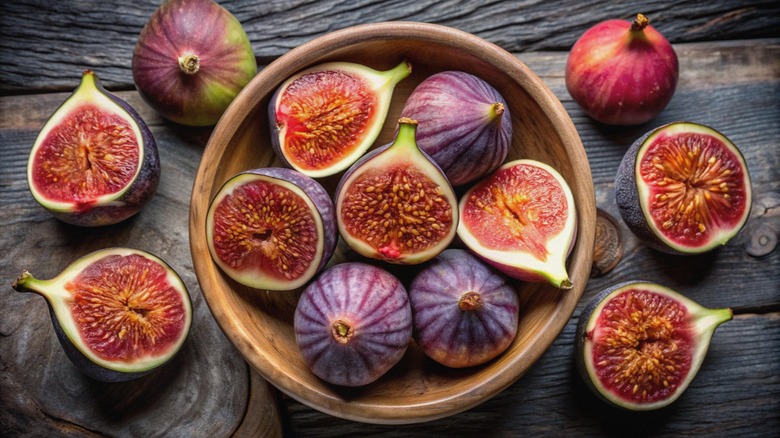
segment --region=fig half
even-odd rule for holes
[[[741,230],[748,219],[752,202],[751,182],[746,162],[738,148],[726,137],[709,126],[689,122],[675,122],[656,128],[637,140],[627,151],[619,167],[615,182],[617,203],[622,218],[634,234],[647,245],[664,252],[676,254],[700,254],[725,244]]]
[[[602,291],[590,302],[579,319],[577,331],[577,364],[586,384],[601,398],[614,405],[628,410],[643,411],[656,409],[669,405],[681,396],[696,375],[705,357],[714,331],[722,323],[732,319],[732,309],[711,309],[705,308],[676,291],[654,283],[636,281],[617,284]]]
[[[294,170],[285,168],[262,168],[241,172],[228,180],[213,199],[207,214],[206,225],[207,241],[212,258],[227,275],[239,283],[258,289],[275,290],[291,290],[303,286],[326,265],[334,252],[338,237],[335,221],[333,204],[327,192],[318,182]]]
[[[192,320],[192,306],[186,287],[176,272],[162,260],[147,252],[128,248],[108,248],[85,255],[72,263],[53,279],[41,281],[25,270],[12,285],[15,290],[22,292],[34,292],[44,297],[47,301],[56,334],[68,357],[83,373],[94,379],[107,382],[127,381],[146,375],[170,360],[179,351],[189,332]]]
[[[406,118],[400,118],[398,134],[393,142],[370,152],[353,165],[342,177],[337,187],[335,203],[339,233],[350,247],[363,256],[398,264],[418,264],[433,258],[445,249],[453,241],[457,228],[457,198],[444,173],[428,156],[417,147],[415,140],[417,121]]]
[[[276,91],[269,105],[270,125],[273,131],[272,142],[278,157],[291,167],[315,179],[335,174],[347,168],[366,152],[376,139],[386,118],[395,85],[411,73],[411,65],[404,61],[388,71],[377,71],[363,65],[344,62],[332,62],[318,65],[300,72],[287,79]]]
[[[528,159],[508,162],[469,189],[461,198],[459,208],[460,219],[457,232],[464,244],[476,254],[511,277],[532,282],[547,282],[559,288],[569,289],[573,287],[566,269],[566,260],[573,246],[576,233],[576,210],[572,193],[564,178],[549,165]]]
[[[120,222],[139,212],[156,190],[160,176],[159,156],[153,136],[140,116],[129,104],[105,90],[94,72],[84,69],[80,85],[46,122],[38,135],[30,153],[27,170],[27,178],[32,195],[38,203],[60,220],[78,226],[101,226]]]

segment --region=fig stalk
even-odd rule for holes
[[[194,54],[188,54],[179,58],[179,62],[180,70],[187,75],[195,75],[200,69],[200,61],[198,56]]]
[[[642,32],[649,24],[649,19],[643,14],[639,13],[635,19],[632,23],[630,29],[633,32]]]

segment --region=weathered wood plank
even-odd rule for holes
[[[241,21],[251,40],[255,54],[264,63],[305,42],[329,32],[358,24],[397,20],[429,22],[448,26],[475,34],[512,52],[567,50],[586,29],[599,21],[610,18],[629,18],[640,12],[648,14],[656,27],[673,43],[715,40],[777,37],[780,24],[780,3],[770,0],[747,2],[736,0],[709,2],[689,0],[679,2],[661,1],[644,2],[644,11],[637,11],[631,3],[593,0],[572,3],[538,0],[483,2],[464,0],[433,1],[405,0],[390,2],[374,0],[345,0],[301,1],[272,0],[261,2],[219,1]],[[111,87],[127,89],[133,86],[130,69],[133,48],[142,27],[159,4],[159,0],[145,0],[136,2],[80,0],[57,2],[38,0],[0,2],[0,93],[7,94],[40,90],[60,90],[73,88],[83,68],[93,68]]]

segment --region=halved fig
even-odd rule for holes
[[[752,202],[752,190],[747,165],[739,149],[726,137],[710,127],[690,122],[674,122],[652,130],[636,141],[627,151],[619,167],[615,182],[617,203],[621,216],[633,233],[650,247],[673,254],[696,254],[708,251],[725,244],[742,229],[749,215]]]
[[[256,289],[277,290],[291,290],[302,286],[326,265],[334,252],[338,237],[335,222],[333,204],[328,193],[318,182],[294,170],[285,168],[260,168],[239,173],[225,183],[212,201],[207,214],[206,227],[208,245],[213,260],[233,280]]]
[[[80,84],[68,99],[59,107],[42,128],[30,152],[27,170],[28,183],[32,194],[38,203],[60,220],[78,226],[99,226],[117,223],[137,213],[153,195],[158,185],[160,174],[159,156],[153,136],[140,116],[129,104],[105,90],[91,70],[84,70]]]
[[[395,85],[411,73],[411,65],[404,60],[394,68],[386,71],[377,71],[359,64],[343,62],[333,62],[317,65],[296,74],[285,81],[274,94],[269,105],[270,125],[273,131],[272,142],[278,157],[291,167],[315,179],[335,174],[347,168],[366,152],[376,139],[386,118]]]
[[[423,268],[414,278],[409,288],[409,297],[411,301],[415,340],[426,355],[439,363],[449,367],[458,368],[480,365],[498,356],[510,346],[516,335],[518,327],[519,299],[515,290],[503,276],[466,250],[452,248],[444,251]]]
[[[669,405],[681,396],[696,375],[705,357],[714,331],[722,323],[732,319],[732,312],[729,308],[717,309],[705,308],[676,291],[657,284],[640,281],[619,283],[602,291],[590,302],[579,319],[577,331],[577,364],[585,382],[599,397],[621,408],[638,411],[654,410]]]
[[[127,381],[146,375],[170,360],[179,351],[189,332],[192,320],[192,306],[186,287],[176,272],[162,260],[147,252],[128,248],[108,248],[85,255],[72,263],[52,280],[38,280],[25,270],[12,285],[17,291],[38,293],[47,300],[55,331],[64,351],[77,368],[88,376],[97,380],[109,382]]]
[[[508,162],[469,189],[461,198],[459,207],[460,215],[458,235],[466,246],[483,259],[511,277],[532,282],[547,282],[559,288],[568,289],[573,288],[565,266],[568,255],[573,247],[576,230],[576,210],[572,193],[564,178],[549,165],[533,160],[524,159]]]
[[[446,248],[453,240],[457,229],[457,198],[451,186],[440,168],[423,152],[418,148],[415,141],[416,121],[401,117],[397,136],[393,142],[370,152],[353,165],[342,177],[336,191],[336,202],[337,222],[340,235],[351,248],[363,256],[398,264],[418,264],[433,258]]]
[[[443,71],[430,76],[417,86],[407,100],[400,116],[418,120],[417,145],[440,166],[453,186],[461,186],[478,179],[499,167],[506,159],[513,131],[508,105],[498,91],[479,77],[460,71]]]
[[[378,267],[358,262],[349,262],[336,265],[323,272],[318,278],[306,287],[297,304],[294,319],[294,327],[296,342],[307,365],[315,375],[330,383],[345,386],[362,386],[374,382],[401,360],[412,339],[412,318],[408,295],[401,282],[390,273]]]

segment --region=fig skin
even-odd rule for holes
[[[676,53],[665,37],[649,24],[649,20],[641,14],[632,22],[616,19],[601,22],[587,30],[573,45],[566,64],[565,79],[568,92],[589,116],[598,121],[610,125],[637,125],[652,120],[668,105],[676,89],[679,73],[679,65]]]
[[[132,64],[133,79],[139,93],[149,106],[171,121],[188,126],[210,126],[215,124],[236,96],[256,74],[257,66],[251,44],[240,22],[227,10],[211,0],[167,0],[153,13],[140,34],[133,53]]]
[[[97,227],[115,224],[123,221],[138,213],[154,195],[158,187],[161,171],[159,155],[154,137],[141,116],[127,102],[107,91],[101,84],[97,75],[89,69],[83,71],[80,85],[54,113],[42,128],[31,150],[27,168],[28,182],[32,194],[38,203],[58,219],[69,224],[85,227]],[[48,134],[67,118],[69,114],[61,115],[69,111],[78,111],[82,105],[96,103],[100,96],[107,98],[115,105],[111,114],[116,113],[137,129],[136,140],[140,148],[139,152],[143,157],[137,174],[124,189],[107,198],[102,194],[96,194],[90,199],[75,200],[68,202],[48,199],[36,186],[33,175],[39,164],[36,159],[36,154],[47,141]],[[71,165],[79,167],[80,163],[72,162]]]
[[[49,280],[37,280],[26,270],[13,282],[12,287],[19,292],[32,292],[42,296],[46,300],[56,335],[66,355],[77,368],[88,377],[104,382],[123,382],[143,377],[169,362],[179,351],[189,334],[193,316],[191,300],[185,285],[176,272],[163,260],[147,252],[129,248],[116,247],[99,250],[84,256],[73,262],[55,277]],[[133,288],[137,276],[119,275],[124,282],[116,287],[130,293],[133,298],[115,295],[107,299],[111,302],[106,306],[113,308],[114,313],[108,317],[112,323],[122,316],[122,324],[110,326],[97,315],[89,315],[97,318],[98,323],[77,322],[73,312],[85,309],[85,298],[75,299],[86,290],[79,287],[79,275],[94,264],[115,257],[140,257],[146,263],[156,265],[164,271],[166,284],[173,291],[164,298],[160,290],[144,292],[147,307],[139,306],[145,302],[137,300],[141,293]],[[103,358],[90,346],[88,338],[104,333],[122,339],[122,330],[128,329],[127,333],[138,333],[127,320],[145,319],[156,328],[160,328],[157,338],[169,343],[161,348],[159,343],[152,349],[144,342],[145,356],[128,360]],[[154,322],[146,314],[134,312],[135,305],[154,315]],[[126,299],[124,312],[119,311],[114,303]],[[169,319],[164,327],[160,327],[161,312],[165,312],[164,317]],[[160,300],[165,300],[165,310],[159,307]],[[148,307],[148,302],[156,302],[157,307]],[[176,330],[172,334],[164,330]],[[85,331],[104,330],[90,333]],[[161,274],[152,272],[151,276]],[[94,294],[93,290],[86,291]]]
[[[415,141],[416,120],[401,117],[395,139],[390,143],[367,153],[351,166],[341,178],[335,192],[335,204],[338,229],[343,240],[356,252],[365,257],[401,265],[414,265],[430,260],[447,248],[456,235],[458,223],[458,204],[454,190],[441,169],[430,157],[418,148]],[[393,176],[392,172],[406,172],[410,169],[420,172],[431,184],[416,201],[412,193],[418,190],[399,189],[397,182],[387,180]],[[352,185],[363,183],[359,178],[364,177],[376,181],[375,187],[370,187],[372,200],[363,199],[350,205],[348,197],[358,195]],[[422,249],[415,247],[410,241],[416,242],[427,232],[434,234]],[[358,215],[366,213],[362,224],[352,225],[346,215]],[[419,223],[401,222],[404,214],[416,218]],[[394,192],[382,193],[383,201],[374,196],[392,185]],[[439,204],[438,200],[447,206],[435,206],[427,211],[422,204],[432,203]],[[390,236],[390,241],[381,246],[375,242],[385,236]],[[373,229],[376,240],[371,241],[357,233],[369,235]],[[396,197],[396,191],[399,199],[395,205],[389,200]],[[389,213],[381,213],[381,208],[387,208]],[[366,205],[375,201],[377,206]],[[436,190],[439,196],[431,195]]]
[[[414,328],[414,339],[426,355],[445,366],[459,368],[480,365],[493,359],[502,353],[510,346],[516,335],[518,326],[519,299],[515,290],[504,277],[463,249],[447,249],[425,266],[414,278],[409,288]]]
[[[315,180],[292,169],[271,167],[246,170],[236,175],[227,182],[213,200],[208,212],[206,224],[209,248],[212,258],[228,276],[240,283],[253,288],[271,290],[291,290],[302,286],[323,269],[332,257],[338,241],[338,232],[336,226],[335,210],[330,196],[322,186]],[[304,196],[308,197],[313,206],[312,214],[319,216],[322,227],[322,240],[319,244],[320,259],[314,269],[309,268],[308,273],[286,282],[280,279],[274,279],[254,273],[245,273],[230,267],[218,256],[214,246],[214,216],[217,203],[220,199],[220,194],[231,181],[245,175],[256,175],[291,184],[302,191]]]
[[[412,339],[412,313],[406,289],[398,279],[384,269],[360,262],[345,262],[329,268],[305,289],[298,302],[294,317],[294,330],[297,344],[305,362],[314,374],[331,384],[353,387],[367,385],[377,380],[401,360]]]
[[[747,222],[752,203],[752,191],[748,169],[740,151],[723,135],[709,126],[701,125],[691,122],[673,122],[658,127],[647,132],[633,143],[626,152],[618,168],[615,180],[615,191],[616,201],[621,217],[633,234],[645,245],[658,251],[674,255],[695,255],[710,251],[727,244],[730,239],[737,235]],[[665,131],[672,131],[681,128],[692,129],[696,132],[709,131],[708,133],[720,137],[722,141],[727,142],[734,147],[730,150],[735,153],[741,164],[745,179],[746,198],[744,207],[744,215],[740,225],[731,230],[725,237],[699,248],[695,247],[684,247],[680,244],[675,247],[663,239],[653,230],[643,209],[637,179],[636,171],[638,156],[641,148],[652,136],[663,135]]]
[[[407,117],[418,121],[416,139],[418,146],[434,160],[444,172],[453,186],[461,186],[478,179],[499,167],[506,159],[513,131],[510,113],[507,103],[497,90],[479,77],[460,71],[445,71],[430,76],[417,86],[409,97],[401,113],[401,117]]]
[[[633,280],[616,284],[603,289],[588,303],[579,318],[576,330],[576,365],[579,373],[586,385],[598,398],[615,407],[630,411],[649,411],[663,408],[671,404],[681,396],[696,376],[705,357],[715,330],[719,325],[732,319],[733,314],[730,308],[716,309],[705,308],[678,292],[667,287],[655,283],[638,280]],[[674,302],[686,311],[685,320],[689,327],[677,327],[677,336],[681,339],[688,339],[692,349],[686,363],[674,364],[682,369],[688,368],[677,383],[658,400],[642,402],[627,400],[618,394],[614,394],[599,381],[593,369],[592,362],[587,356],[592,350],[592,333],[605,304],[618,295],[633,289],[650,291]],[[677,348],[668,347],[665,351],[679,352],[685,346]],[[648,306],[643,311],[656,309],[659,307]],[[622,324],[630,324],[628,320],[623,320]],[[655,341],[648,336],[647,342]],[[619,348],[628,348],[625,344]]]
[[[284,164],[308,176],[318,179],[338,174],[356,162],[372,145],[381,131],[385,121],[396,85],[412,73],[412,65],[405,60],[388,70],[378,71],[361,64],[346,62],[329,62],[312,66],[291,76],[278,87],[268,105],[269,125],[272,129],[271,140],[276,155]],[[306,134],[316,142],[320,137],[332,138],[343,148],[334,150],[333,145],[307,144],[308,149],[320,151],[318,156],[295,157],[285,140],[289,130]],[[329,89],[321,89],[330,84],[328,75],[342,87],[352,92],[346,99],[342,93],[336,96],[328,94]],[[303,100],[299,108],[293,109],[284,98],[291,94]],[[314,165],[301,161],[323,159],[324,155],[327,150],[327,162]],[[318,101],[311,107],[305,106],[312,100]]]

